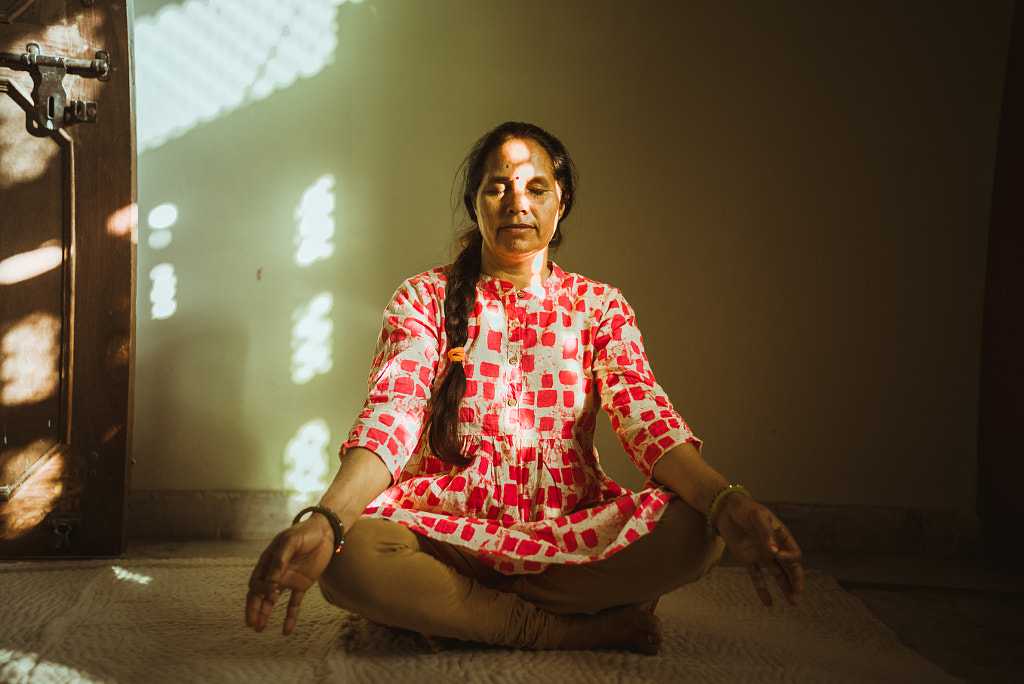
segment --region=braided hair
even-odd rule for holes
[[[463,162],[461,168],[464,206],[473,225],[456,239],[459,252],[448,271],[444,305],[445,327],[448,350],[464,346],[468,338],[468,325],[477,303],[476,285],[480,274],[483,241],[475,208],[475,197],[482,182],[490,154],[509,140],[530,140],[540,145],[550,157],[554,176],[562,192],[563,209],[561,221],[569,215],[575,195],[576,170],[563,144],[547,131],[529,123],[505,122],[495,127],[476,142]],[[461,467],[472,461],[462,453],[458,432],[460,406],[466,390],[466,373],[462,362],[452,361],[440,385],[434,391],[431,401],[431,410],[425,426],[429,447],[434,456],[447,463]],[[562,242],[563,230],[557,230],[549,245],[556,248]]]

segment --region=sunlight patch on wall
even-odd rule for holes
[[[178,217],[178,210],[176,205],[172,203],[163,203],[151,210],[147,218],[147,222],[150,229],[148,240],[149,247],[155,250],[166,248],[171,242],[173,233],[170,229],[176,224]]]
[[[328,457],[327,448],[331,442],[331,434],[328,426],[324,420],[316,419],[303,425],[289,442],[286,448],[284,461],[286,466],[285,485],[299,494],[298,498],[303,499],[326,488],[327,465]]]
[[[151,318],[155,320],[167,319],[174,315],[177,309],[176,296],[177,279],[173,264],[164,263],[156,266],[149,273],[152,284],[150,293],[151,311]]]
[[[130,581],[142,585],[147,585],[152,581],[152,577],[132,572],[119,566],[112,566],[112,569],[118,580]]]
[[[333,297],[328,291],[317,295],[307,304],[294,312],[291,345],[293,351],[291,362],[291,379],[296,384],[306,384],[316,376],[328,373],[332,368],[333,322],[329,315],[333,308]]]
[[[22,319],[9,330],[0,343],[0,405],[14,406],[40,402],[54,395],[58,389],[61,375],[59,367],[61,320],[52,314],[34,313]]]
[[[0,262],[0,285],[9,285],[25,281],[48,272],[60,266],[63,260],[63,249],[55,239],[44,243],[39,247],[33,250],[12,256]]]
[[[295,217],[298,222],[296,239],[297,249],[295,255],[295,263],[302,268],[315,262],[327,259],[333,255],[335,247],[333,241],[335,229],[334,217],[335,201],[334,187],[335,183],[333,175],[327,174],[318,179],[305,191],[295,212]]]
[[[308,78],[320,72],[332,59],[337,43],[334,27],[338,7],[347,0],[194,0],[164,7],[156,15],[135,18],[135,55],[138,149],[140,154],[186,133],[200,124],[208,122],[293,84],[299,77]]]

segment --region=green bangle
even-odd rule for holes
[[[333,530],[335,545],[334,553],[340,552],[344,545],[344,527],[338,515],[332,509],[319,505],[315,505],[303,509],[297,514],[293,520],[292,525],[299,523],[302,516],[308,513],[319,513],[327,517]]]
[[[737,492],[751,498],[753,497],[746,488],[737,484],[730,484],[717,492],[713,498],[706,515],[707,522],[710,529],[716,534],[718,533],[717,529],[714,523],[714,516],[717,511],[719,505],[726,495],[733,492]]]

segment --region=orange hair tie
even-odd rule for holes
[[[464,347],[456,347],[451,349],[447,353],[447,357],[450,362],[465,362],[465,351]]]

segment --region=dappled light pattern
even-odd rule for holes
[[[166,248],[172,240],[172,233],[171,229],[178,221],[178,210],[176,205],[171,203],[163,203],[151,210],[146,221],[150,229],[148,240],[149,247],[155,250]]]
[[[291,365],[291,379],[296,384],[305,384],[318,375],[328,373],[332,367],[333,322],[329,316],[333,308],[333,296],[326,291],[317,295],[305,306],[298,309],[293,315],[294,322],[291,345],[293,351]]]
[[[316,419],[300,427],[296,434],[288,443],[285,454],[285,485],[297,492],[302,498],[326,488],[326,481],[328,456],[327,449],[331,442],[331,434],[326,422],[321,419]]]
[[[40,466],[17,492],[13,499],[5,503],[0,509],[0,540],[9,541],[18,539],[33,532],[45,519],[65,492],[66,463],[64,451],[58,450]],[[30,446],[32,451],[41,446],[41,442]]]
[[[52,396],[58,391],[60,379],[60,344],[61,320],[52,314],[34,313],[15,324],[0,341],[0,405],[13,406],[40,402]]]
[[[39,682],[43,681],[56,682],[73,682],[77,684],[102,684],[104,680],[90,675],[78,669],[45,659],[34,653],[14,649],[0,648],[0,663],[4,664],[3,672],[4,680],[12,682]]]
[[[295,214],[298,225],[296,239],[297,248],[295,256],[295,263],[303,267],[332,256],[334,252],[333,238],[335,230],[334,215],[335,203],[334,186],[335,182],[333,175],[328,174],[319,178],[303,195]]]
[[[136,583],[142,585],[147,585],[152,581],[152,577],[138,573],[132,572],[119,566],[112,566],[112,569],[117,579]]]
[[[120,237],[130,236],[132,244],[137,244],[138,212],[138,208],[137,204],[133,203],[116,211],[108,218],[107,225],[108,234]]]
[[[52,138],[39,138],[27,135],[25,131],[26,121],[25,110],[0,87],[0,191],[5,191],[20,184],[32,182],[42,177],[60,152],[60,148]],[[5,87],[21,98],[30,99],[30,95],[18,85],[12,83]]]
[[[299,77],[310,77],[320,72],[333,56],[337,41],[334,24],[338,6],[346,0],[196,0],[163,8],[155,15],[135,18],[136,97],[138,112],[138,149],[141,153],[182,135],[198,125],[213,120],[294,83]]]
[[[0,262],[0,285],[9,285],[25,281],[48,272],[60,266],[63,259],[63,249],[56,241],[48,241],[36,249],[10,257]]]
[[[155,320],[169,319],[177,311],[176,293],[177,279],[173,265],[168,263],[156,265],[150,272],[150,277],[152,284],[150,295],[151,309],[151,318]]]

